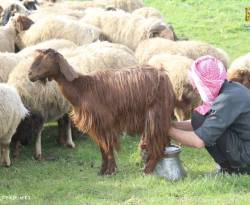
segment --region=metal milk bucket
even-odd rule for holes
[[[170,146],[165,148],[165,152],[164,150],[165,155],[157,164],[153,173],[159,176],[163,177],[168,180],[178,180],[183,179],[186,175],[186,173],[184,169],[180,160],[179,155],[181,151],[181,148],[178,146],[174,145],[170,145]]]

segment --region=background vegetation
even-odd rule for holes
[[[76,205],[80,204],[93,205],[115,205],[119,204],[130,205],[158,204],[207,205],[215,204],[226,205],[245,205],[250,203],[250,176],[219,176],[213,174],[215,166],[212,160],[204,150],[197,150],[189,148],[184,148],[181,157],[189,176],[181,182],[170,182],[154,176],[144,176],[142,170],[138,148],[139,137],[132,138],[125,135],[122,139],[122,150],[117,155],[118,171],[115,176],[103,177],[97,175],[100,164],[100,153],[96,146],[88,139],[82,136],[75,140],[77,147],[73,150],[61,147],[55,144],[56,125],[52,123],[47,125],[43,137],[43,148],[45,156],[55,156],[55,160],[39,162],[33,159],[33,145],[23,149],[20,159],[12,161],[13,165],[9,168],[0,168],[0,204],[15,204],[46,205],[54,204],[63,205]],[[172,23],[178,36],[183,36],[212,43],[226,50],[232,59],[250,51],[250,28],[245,27],[244,12],[246,6],[250,6],[250,2],[241,0],[208,0],[204,1],[198,0],[144,0],[147,5],[160,9],[164,15],[167,22]]]

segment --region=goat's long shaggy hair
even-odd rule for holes
[[[169,144],[169,139],[167,135],[170,124],[171,116],[173,112],[175,99],[173,89],[168,77],[164,72],[155,69],[149,66],[138,67],[134,69],[129,69],[113,71],[108,70],[94,73],[90,75],[82,77],[81,81],[77,80],[73,81],[74,87],[80,88],[86,92],[81,97],[81,105],[74,109],[72,116],[74,122],[80,130],[91,135],[97,144],[107,152],[111,143],[117,151],[119,147],[118,137],[124,130],[131,134],[143,134],[143,138],[147,141],[147,149],[153,159],[158,159],[163,153],[164,147]]]

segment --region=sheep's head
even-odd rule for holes
[[[25,7],[26,8],[29,10],[37,10],[37,4],[38,4],[36,0],[24,0],[23,3],[23,4]]]
[[[29,79],[33,82],[39,80],[46,82],[47,78],[50,82],[50,80],[58,78],[64,76],[68,81],[72,81],[79,76],[67,62],[61,54],[60,54],[56,51],[52,49],[45,49],[43,50],[36,50],[34,57],[34,60],[30,68],[29,73]]]
[[[172,26],[171,25],[167,25],[161,22],[159,22],[157,23],[151,27],[149,34],[149,38],[160,37],[172,40],[176,40],[177,38],[175,34]]]
[[[242,84],[248,88],[250,89],[250,71],[249,71],[246,69],[235,69],[232,71],[228,70],[228,78],[229,80],[238,82]]]
[[[17,32],[17,33],[21,33],[20,32],[28,30],[34,23],[31,19],[26,16],[18,15],[19,16],[15,16],[12,21],[13,21],[14,26]]]
[[[18,13],[28,15],[29,13],[26,9],[26,8],[21,6],[17,4],[12,4],[8,7],[3,11],[2,10],[1,21],[1,25],[6,25],[11,17]]]

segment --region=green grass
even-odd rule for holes
[[[184,166],[188,173],[188,177],[178,182],[170,182],[154,176],[144,176],[142,172],[142,166],[137,146],[139,138],[123,137],[122,142],[122,151],[117,155],[118,171],[115,176],[103,177],[97,175],[101,161],[99,150],[89,139],[81,138],[75,140],[77,146],[74,150],[60,147],[55,144],[56,128],[54,124],[50,124],[43,134],[43,150],[45,155],[55,156],[58,160],[39,162],[33,159],[33,146],[25,147],[22,151],[20,159],[12,160],[13,164],[10,168],[0,168],[0,205],[11,204],[48,205],[53,204],[64,205],[76,205],[80,204],[93,205],[98,204],[102,205],[109,204],[135,205],[154,204],[211,205],[215,204],[224,205],[246,205],[250,203],[250,176],[217,176],[210,174],[214,169],[214,163],[205,150],[197,150],[189,148],[184,149],[181,156]],[[244,8],[248,1],[210,0],[206,1],[192,0],[187,1],[145,0],[146,4],[161,10],[166,20],[174,25],[177,35],[209,42],[225,49],[230,55],[232,59],[249,51],[250,31],[244,27]],[[20,199],[21,196],[29,198]]]

